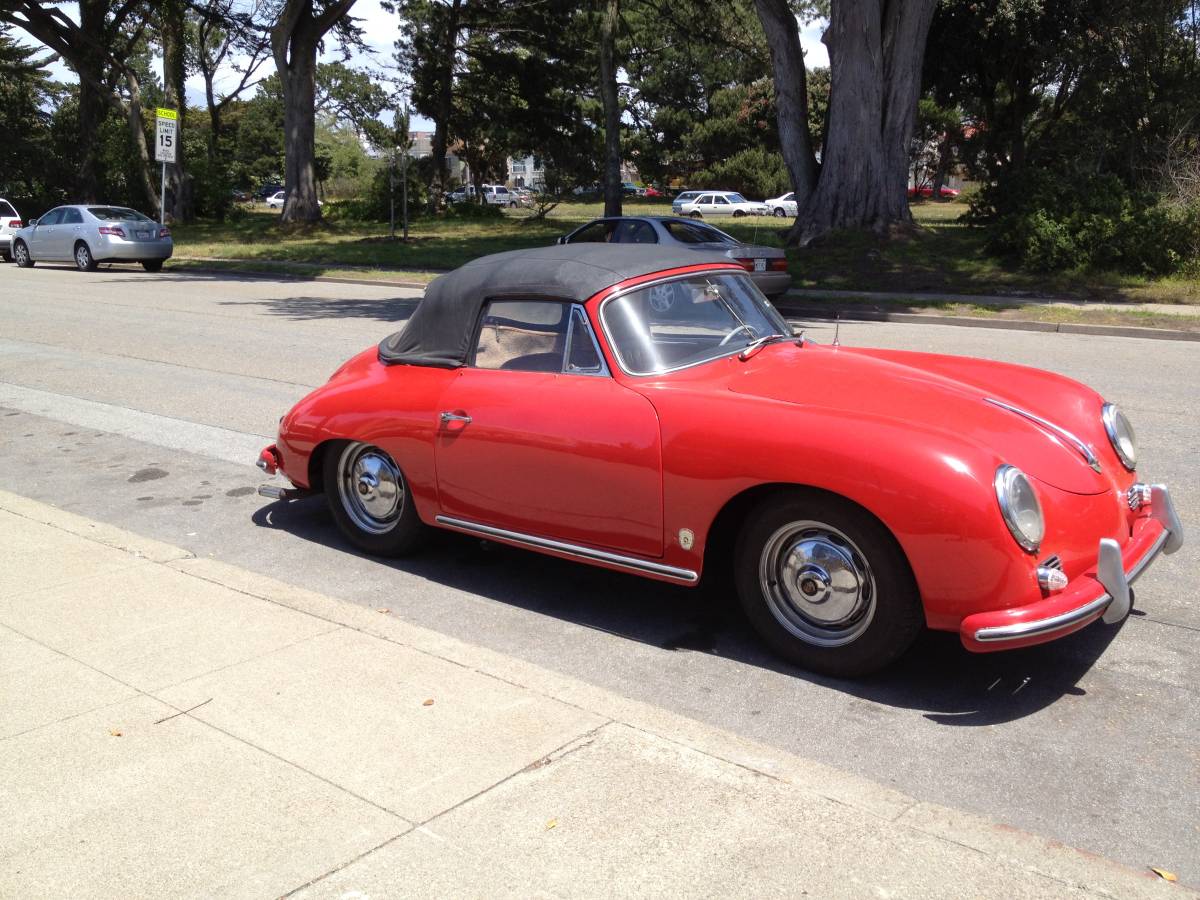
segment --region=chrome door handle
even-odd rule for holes
[[[462,415],[447,411],[443,411],[440,415],[440,419],[443,424],[447,424],[453,422],[459,422],[465,425],[470,424],[472,420],[469,415]]]

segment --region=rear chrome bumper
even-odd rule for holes
[[[1166,485],[1152,485],[1148,516],[1137,521],[1130,541],[1123,547],[1115,540],[1106,537],[1098,543],[1096,569],[1072,581],[1067,588],[1033,604],[967,616],[960,625],[960,638],[967,649],[980,652],[1037,644],[1065,636],[1100,618],[1109,624],[1121,621],[1130,611],[1132,599],[1131,585],[1149,566],[1160,553],[1172,554],[1183,545],[1183,530]]]
[[[165,260],[173,255],[173,240],[169,238],[152,240],[136,241],[111,240],[96,244],[94,255],[98,261],[117,260],[139,261],[146,260]]]

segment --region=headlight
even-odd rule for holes
[[[1031,482],[1025,474],[1011,465],[1002,465],[997,469],[994,482],[998,502],[1005,522],[1017,543],[1027,551],[1036,552],[1044,536],[1044,518],[1039,500]]]
[[[1102,418],[1109,440],[1122,463],[1129,471],[1134,471],[1136,467],[1137,454],[1136,437],[1133,429],[1127,418],[1115,404],[1105,403],[1102,408]]]

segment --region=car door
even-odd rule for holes
[[[54,243],[57,236],[57,232],[64,208],[54,208],[39,219],[28,239],[28,248],[33,259],[38,260],[50,260],[60,258],[54,255]]]
[[[491,300],[482,312],[472,364],[459,369],[441,399],[435,452],[439,505],[446,517],[563,542],[656,557],[663,555],[662,484],[659,423],[654,408],[644,397],[620,385],[610,375],[583,307],[558,300]]]
[[[62,216],[55,230],[53,248],[55,258],[62,259],[68,259],[73,258],[75,241],[83,236],[83,218],[80,210],[68,207],[62,209]]]
[[[717,215],[729,215],[732,211],[732,207],[729,200],[725,197],[720,195],[715,195],[713,198],[712,214]]]

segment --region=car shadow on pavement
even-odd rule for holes
[[[258,301],[223,301],[218,305],[234,307],[257,307],[271,314],[299,321],[348,318],[362,318],[391,323],[408,321],[420,302],[419,298],[399,297],[376,299],[341,299],[297,296],[286,298],[275,298]]]
[[[988,654],[966,652],[955,633],[925,632],[902,658],[880,673],[858,680],[831,678],[793,667],[770,652],[753,633],[731,593],[709,586],[691,589],[643,579],[445,531],[432,531],[425,547],[415,556],[391,561],[362,554],[351,546],[336,528],[321,496],[288,502],[277,501],[257,509],[251,519],[259,527],[277,529],[326,548],[356,557],[364,564],[384,566],[455,589],[675,653],[692,652],[763,669],[875,703],[921,712],[930,722],[952,726],[984,726],[1016,721],[1048,708],[1066,696],[1086,696],[1079,683],[1123,627],[1098,623],[1048,645]]]

